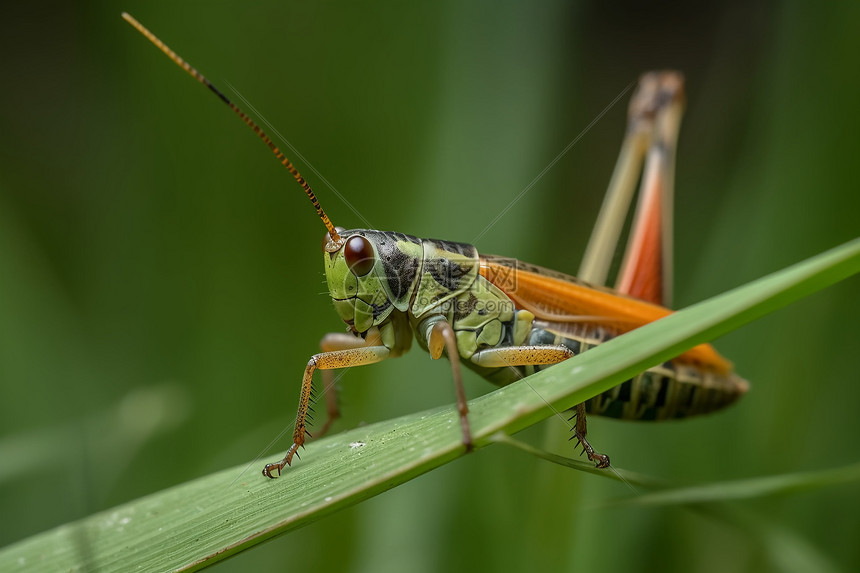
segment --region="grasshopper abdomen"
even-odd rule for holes
[[[590,399],[585,403],[586,411],[590,414],[627,420],[656,421],[691,417],[716,411],[731,404],[744,395],[748,388],[748,382],[733,373],[722,373],[706,366],[676,359],[651,368]],[[562,344],[570,348],[576,355],[615,337],[612,332],[603,327],[562,323],[536,322],[530,336],[530,344]],[[526,374],[541,370],[541,365],[526,368]]]

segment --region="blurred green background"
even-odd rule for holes
[[[324,333],[343,329],[325,294],[319,245],[324,230],[298,188],[245,127],[119,18],[127,9],[229,94],[232,83],[354,207],[357,215],[304,162],[296,160],[335,223],[471,242],[488,227],[477,248],[569,272],[576,269],[620,145],[628,97],[623,98],[509,211],[491,225],[512,199],[643,70],[677,68],[687,75],[688,106],[677,159],[676,306],[686,306],[860,235],[858,144],[860,87],[860,3],[729,3],[658,10],[640,2],[588,3],[441,2],[437,3],[229,2],[21,3],[3,9],[0,146],[0,546],[139,496],[263,455],[248,471],[282,455],[287,439],[268,445],[293,419],[302,369]],[[811,562],[847,571],[860,567],[860,492],[855,485],[744,503],[767,535],[684,509],[600,509],[602,501],[632,493],[622,485],[558,469],[518,452],[494,446],[218,565],[221,572],[266,567],[304,570],[401,571],[598,567],[604,570],[785,570]],[[689,484],[840,466],[860,460],[860,281],[854,278],[717,341],[753,386],[748,396],[732,410],[707,418],[656,425],[591,419],[592,442],[620,467]],[[454,401],[448,366],[416,350],[397,361],[350,371],[342,382],[340,430]],[[475,397],[492,387],[469,373],[466,392]],[[553,420],[523,435],[538,445]],[[780,560],[765,548],[776,537],[786,549]]]

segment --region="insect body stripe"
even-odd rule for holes
[[[721,408],[737,400],[747,391],[748,383],[733,374],[726,375],[674,360],[649,369],[587,401],[586,408],[589,413],[610,417],[632,420],[662,420],[688,417],[708,413]],[[552,325],[536,321],[529,344],[565,345],[577,354],[614,337],[609,330],[598,327],[580,327],[578,333],[569,325]],[[526,374],[540,370],[540,365],[526,369]]]

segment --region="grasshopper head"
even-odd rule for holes
[[[327,284],[336,310],[354,334],[360,334],[383,322],[395,308],[386,290],[387,280],[384,266],[380,260],[377,232],[357,230],[344,231],[337,229],[342,239],[340,248],[332,253],[324,248],[331,241],[328,233],[323,241]]]

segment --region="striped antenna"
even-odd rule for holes
[[[260,127],[237,106],[233,103],[205,77],[178,55],[138,21],[128,13],[123,12],[122,17],[175,63],[195,79],[204,85],[217,96],[235,112],[237,116],[257,134],[301,186],[312,203],[329,234],[330,240],[325,250],[337,250],[341,245],[343,241],[323,209],[309,185],[290,161],[280,150]]]

